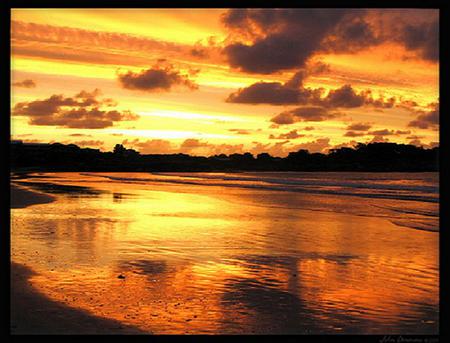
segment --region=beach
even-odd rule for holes
[[[44,334],[48,333],[57,334],[141,334],[144,333],[136,328],[130,327],[116,321],[98,318],[86,312],[74,309],[51,300],[44,295],[40,293],[30,284],[29,279],[33,274],[32,270],[23,265],[12,262],[10,271],[11,299],[10,305],[11,309],[11,334]],[[55,197],[34,191],[12,184],[11,185],[11,208],[24,208],[33,205],[49,203],[55,200]]]
[[[339,174],[213,173],[158,174],[140,173],[46,173],[22,179],[20,186],[49,197],[36,197],[23,193],[29,204],[37,198],[46,202],[25,207],[16,204],[11,215],[12,301],[12,333],[65,333],[246,334],[323,333],[430,334],[439,332],[439,268],[436,183],[435,174],[417,174],[408,176],[375,174],[343,176]]]

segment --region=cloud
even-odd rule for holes
[[[316,54],[325,53],[354,53],[387,42],[392,42],[403,45],[406,49],[418,52],[419,57],[434,61],[438,61],[438,18],[436,14],[422,10],[411,11],[363,9],[231,9],[222,17],[224,25],[231,31],[224,51],[230,66],[246,72],[268,74],[301,67]],[[408,19],[409,13],[416,14]],[[430,22],[429,17],[437,18]]]
[[[174,59],[187,58],[191,56],[190,51],[194,46],[169,42],[117,32],[96,31],[60,26],[47,25],[11,20],[11,50],[14,55],[18,55],[97,64],[102,64],[143,66],[148,65],[150,59],[155,60],[159,57]]]
[[[304,88],[303,83],[308,76],[320,74],[330,70],[330,66],[321,62],[309,63],[306,67],[299,70],[285,83],[277,82],[258,82],[244,88],[240,88],[237,92],[231,93],[226,100],[226,102],[233,103],[260,104],[282,105],[297,104],[306,104],[317,100],[321,95],[322,89]]]
[[[201,59],[209,57],[209,55],[208,50],[203,48],[204,47],[195,47],[190,50],[191,55],[198,58],[202,58]]]
[[[229,129],[228,131],[241,135],[246,135],[251,134],[252,131],[251,130],[239,129]]]
[[[316,129],[312,126],[306,126],[308,127],[304,127],[303,130],[310,131]]]
[[[24,79],[26,80],[15,82],[12,85],[16,87],[29,88],[35,88],[36,86],[36,84],[33,80],[29,79]]]
[[[389,141],[389,139],[382,137],[384,136],[379,135],[375,135],[371,141],[369,142],[374,143],[390,142]]]
[[[397,135],[409,134],[412,132],[409,130],[393,130],[385,129],[382,129],[378,130],[370,131],[366,134],[368,134],[376,136]]]
[[[226,100],[226,102],[233,103],[262,104],[282,105],[293,104],[298,104],[302,99],[311,96],[307,91],[287,87],[279,82],[258,82],[248,87],[239,89],[237,92],[230,94]]]
[[[418,139],[414,139],[410,141],[409,144],[414,145],[428,149],[435,148],[435,147],[439,147],[439,142],[431,142],[427,144],[422,142],[422,141]]]
[[[237,92],[231,93],[226,100],[226,102],[233,103],[282,105],[312,105],[330,108],[353,108],[367,106],[372,106],[376,108],[392,108],[397,100],[393,97],[386,99],[380,97],[376,99],[372,97],[372,92],[368,90],[357,92],[351,85],[346,84],[338,88],[329,90],[326,96],[322,97],[323,89],[319,88],[313,89],[304,87],[303,82],[305,75],[309,75],[308,70],[301,70],[296,73],[286,83],[274,82],[258,82],[244,88],[240,88]]]
[[[224,154],[228,155],[234,153],[244,153],[244,144],[238,144],[235,145],[231,144],[214,144],[196,139],[187,139],[183,141],[179,148],[180,152],[187,153],[194,155],[210,156],[215,155]]]
[[[346,130],[359,131],[364,131],[369,130],[372,126],[371,124],[367,123],[355,123],[348,126],[347,126]]]
[[[435,106],[433,110],[427,112],[423,111],[418,111],[416,112],[421,114],[414,120],[410,122],[409,122],[408,126],[410,127],[414,127],[422,129],[435,128],[439,127],[439,117],[440,113],[439,108],[439,104],[437,103],[433,106]]]
[[[366,133],[362,132],[351,131],[347,131],[344,135],[346,137],[358,137],[366,135]]]
[[[329,92],[325,99],[321,100],[321,103],[328,107],[339,108],[337,107],[350,108],[359,107],[363,106],[366,102],[366,98],[364,94],[357,94],[351,86],[347,84],[337,89],[331,90]]]
[[[414,24],[406,25],[402,31],[401,40],[407,49],[418,51],[420,55],[423,59],[429,60],[434,62],[439,61],[439,23],[437,19],[436,21]]]
[[[81,147],[92,146],[100,147],[103,146],[104,142],[105,141],[95,140],[84,140],[80,141],[74,141],[69,143],[74,144]]]
[[[314,141],[303,143],[296,145],[290,150],[295,151],[297,151],[301,149],[303,149],[307,150],[312,153],[318,152],[323,153],[324,153],[332,146],[329,144],[330,140],[329,138],[319,138]]]
[[[372,126],[371,124],[367,123],[355,123],[347,126],[346,130],[349,130],[343,135],[346,137],[359,137],[367,135],[371,135],[376,136],[378,140],[383,140],[380,137],[388,135],[400,135],[409,134],[412,132],[409,130],[395,130],[383,129],[368,131]]]
[[[299,107],[291,110],[285,111],[277,115],[270,120],[275,123],[280,125],[287,124],[292,124],[296,122],[303,121],[323,121],[328,119],[332,119],[340,115],[336,113],[330,113],[328,109],[318,106],[309,106],[305,107]]]
[[[141,140],[137,139],[131,140],[126,139],[121,142],[125,147],[130,146],[136,149],[143,154],[170,154],[176,152],[175,148],[170,141],[161,139],[154,139],[143,141],[139,141]]]
[[[306,136],[298,133],[297,130],[293,130],[286,133],[275,136],[272,133],[269,137],[269,139],[294,139]]]
[[[195,139],[186,139],[180,146],[181,151],[186,152],[188,152],[194,149],[205,147],[209,146],[208,145],[208,143],[200,141],[201,140]]]
[[[58,126],[72,128],[99,129],[112,126],[116,122],[132,120],[137,120],[138,116],[129,111],[105,110],[100,109],[103,106],[111,107],[112,99],[97,99],[101,93],[99,89],[93,91],[89,92],[83,90],[72,97],[66,97],[61,94],[57,95],[53,95],[46,99],[27,102],[21,102],[16,104],[13,109],[12,114],[18,116],[25,116],[29,118],[29,125],[37,125]]]
[[[198,86],[188,78],[188,75],[184,75],[170,67],[161,67],[155,66],[151,68],[137,73],[129,71],[123,74],[119,74],[118,78],[121,84],[125,88],[135,90],[139,90],[151,92],[156,91],[168,91],[175,86],[181,86],[186,87],[192,90],[198,89]]]
[[[331,148],[329,150],[344,148],[351,148],[355,147],[358,143],[357,141],[353,140],[351,141],[342,143],[335,145]]]
[[[224,52],[228,59],[230,65],[243,71],[253,73],[272,73],[282,70],[297,68],[303,66],[312,55],[321,48],[321,42],[333,29],[340,20],[352,11],[346,10],[318,9],[231,9],[223,17],[223,22],[233,33],[237,33],[246,38],[252,40],[251,44],[238,41],[230,43],[224,48]]]
[[[395,135],[402,135],[409,134],[412,132],[409,130],[396,130],[395,133]]]
[[[272,156],[285,156],[288,154],[288,150],[285,147],[286,144],[289,143],[289,140],[284,140],[286,141],[279,142],[272,144],[269,143],[265,144],[258,142],[252,142],[253,146],[250,150],[251,153],[256,156],[259,154],[263,153],[267,153],[271,155]]]
[[[75,133],[73,134],[69,134],[69,136],[74,137],[92,137],[92,135],[86,134]]]
[[[322,46],[325,51],[349,53],[350,52],[356,52],[367,47],[379,44],[384,40],[376,34],[376,28],[368,22],[361,16],[355,16],[349,20],[341,21],[336,27],[333,33],[323,40]]]

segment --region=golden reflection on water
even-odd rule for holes
[[[436,332],[438,311],[438,234],[399,227],[383,218],[351,215],[343,213],[313,211],[294,208],[306,195],[258,190],[163,184],[139,184],[112,182],[72,173],[50,174],[68,185],[90,187],[100,190],[99,194],[58,193],[56,202],[12,210],[12,260],[31,266],[38,274],[31,279],[32,285],[50,298],[102,317],[112,318],[154,333],[305,333],[338,332],[381,333]],[[353,199],[334,200],[330,196],[328,201],[341,201],[352,207]]]

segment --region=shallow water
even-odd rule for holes
[[[137,173],[46,173],[21,182],[33,188],[56,195],[57,200],[53,203],[12,210],[11,241],[12,260],[31,266],[38,274],[30,280],[37,289],[52,299],[105,318],[112,318],[154,333],[375,333],[379,334],[438,333],[439,277],[439,256],[438,179],[435,173],[398,174],[394,173],[183,173],[159,174]]]

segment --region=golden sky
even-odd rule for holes
[[[439,91],[438,10],[400,9],[341,10],[203,9],[13,9],[11,17],[12,138],[30,142],[62,142],[109,151],[118,143],[145,153],[186,153],[197,155],[268,152],[275,156],[285,156],[291,151],[302,149],[318,152],[359,142],[384,141],[415,144],[430,147],[439,144]]]

